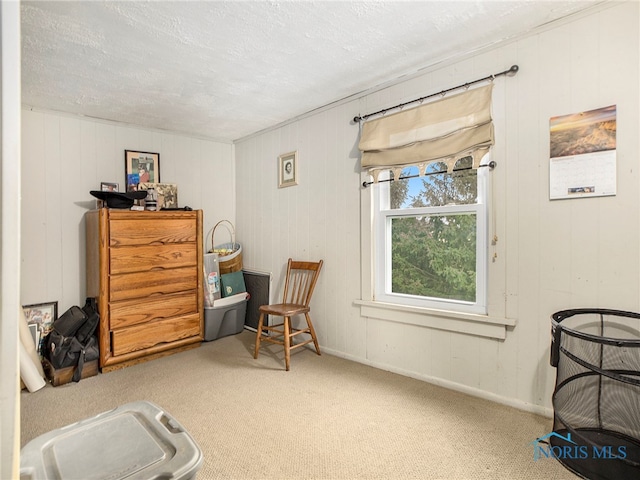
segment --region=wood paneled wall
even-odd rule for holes
[[[274,273],[274,296],[281,295],[283,273],[287,258],[324,259],[325,264],[311,308],[322,347],[327,351],[359,361],[524,408],[548,414],[556,371],[549,365],[550,315],[560,309],[591,306],[639,311],[640,267],[639,88],[639,3],[631,2],[612,5],[440,68],[434,68],[404,82],[291,122],[285,126],[236,142],[237,231],[244,248],[245,265]],[[370,215],[360,210],[361,184],[357,146],[358,126],[349,123],[355,114],[374,111],[507,69],[514,63],[521,67],[516,77],[496,80],[493,111],[497,134],[492,158],[499,164],[492,176],[494,201],[491,221],[498,239],[490,269],[490,314],[517,320],[517,326],[508,328],[506,340],[487,339],[458,333],[361,317],[354,301],[360,298],[361,284],[360,231],[361,215]],[[618,105],[617,196],[556,201],[549,201],[549,117],[614,105]],[[277,156],[298,150],[299,186],[277,189]]]
[[[85,289],[85,212],[95,207],[96,201],[88,191],[100,189],[100,182],[118,182],[122,192],[125,187],[124,149],[160,152],[160,178],[163,183],[177,183],[179,207],[187,206],[204,211],[204,235],[220,220],[228,219],[235,223],[235,195],[233,145],[180,135],[48,112],[35,111],[23,107],[22,114],[22,266],[21,300],[23,304],[58,301],[60,313],[75,304],[84,305]]]
[[[228,219],[236,223],[237,239],[243,244],[244,266],[274,273],[273,296],[281,295],[286,258],[324,259],[325,263],[311,308],[322,347],[327,352],[513,405],[548,413],[556,371],[549,366],[550,314],[571,307],[593,306],[639,311],[640,304],[640,186],[638,153],[640,149],[639,43],[640,5],[636,2],[612,3],[603,8],[454,63],[431,69],[395,85],[321,111],[231,145],[60,114],[22,109],[22,304],[58,300],[61,311],[84,300],[84,213],[96,203],[88,192],[105,180],[124,184],[124,149],[160,152],[161,181],[178,183],[180,204],[205,210],[205,237],[218,220]],[[521,67],[516,77],[495,81],[493,110],[497,136],[492,158],[499,164],[492,175],[493,189],[492,225],[499,241],[490,253],[498,255],[490,266],[490,314],[516,320],[505,341],[363,317],[354,301],[361,297],[361,226],[370,214],[360,209],[362,190],[357,146],[358,126],[351,123],[353,116],[400,103],[506,69],[514,63]],[[549,201],[549,117],[614,105],[618,105],[617,195],[613,197]],[[277,156],[297,149],[299,186],[277,189]]]

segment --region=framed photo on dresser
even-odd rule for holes
[[[134,151],[132,150],[125,150],[125,167],[126,191],[138,190],[138,184],[143,183],[156,183],[160,182],[160,169],[159,164],[160,162],[159,153]]]

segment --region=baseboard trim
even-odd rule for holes
[[[553,409],[529,403],[521,400],[505,397],[489,392],[451,381],[431,376],[409,371],[389,365],[378,362],[374,362],[337,351],[321,346],[321,352],[373,367],[412,378],[455,391],[514,408],[539,415],[549,418],[553,418]]]

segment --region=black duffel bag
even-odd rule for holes
[[[77,383],[81,378],[84,363],[98,359],[99,355],[99,347],[95,332],[99,321],[99,317],[94,298],[87,298],[85,306],[81,308],[74,306],[70,308],[52,324],[52,329],[45,338],[43,354],[55,369],[76,366],[72,380]]]

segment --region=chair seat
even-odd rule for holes
[[[283,303],[279,304],[264,305],[259,307],[259,312],[261,313],[278,316],[291,316],[299,314],[303,314],[310,311],[310,307],[305,306],[305,305],[289,303]]]

